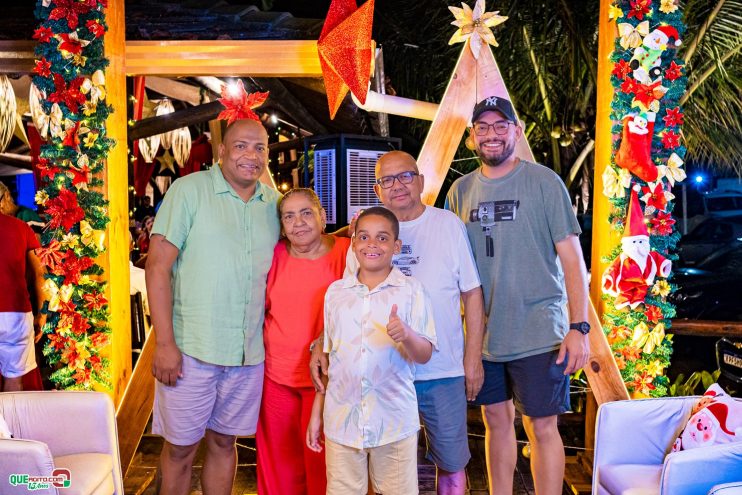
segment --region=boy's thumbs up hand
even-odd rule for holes
[[[398,343],[403,342],[407,338],[409,327],[397,314],[398,308],[396,304],[393,304],[391,310],[389,317],[389,320],[386,327],[388,335],[392,338],[393,341]]]

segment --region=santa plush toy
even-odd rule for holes
[[[678,439],[674,443],[672,450],[673,452],[712,445],[729,443],[739,441],[742,434],[742,428],[731,429],[727,422],[729,415],[729,406],[722,402],[713,402],[693,415]]]
[[[655,182],[658,177],[658,169],[651,157],[652,143],[656,113],[652,112],[637,114],[630,114],[624,117],[622,134],[618,152],[615,157],[616,164],[625,169],[646,182]]]
[[[622,252],[605,271],[602,278],[603,292],[615,297],[615,308],[621,309],[627,306],[634,310],[639,304],[644,303],[649,287],[653,285],[656,277],[667,277],[671,269],[671,262],[660,254],[650,250],[648,231],[645,224],[636,189],[632,189],[628,211],[627,221],[622,239]]]
[[[681,42],[677,29],[671,26],[659,26],[643,38],[642,46],[637,47],[630,62],[630,66],[633,71],[633,78],[643,84],[648,85],[661,76],[662,72],[661,67],[661,56],[672,40],[675,47],[680,46]]]

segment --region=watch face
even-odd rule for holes
[[[583,334],[588,334],[591,328],[589,323],[585,322],[582,322],[578,323],[574,323],[570,325],[570,328],[577,330]]]

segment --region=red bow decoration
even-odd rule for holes
[[[64,256],[59,250],[61,246],[57,240],[52,240],[47,247],[40,247],[35,250],[37,256],[42,264],[50,268],[50,270],[54,270],[56,267],[62,260]]]
[[[373,48],[371,40],[374,0],[369,0],[358,9],[355,0],[333,0],[317,45],[330,112],[331,120],[335,115],[349,89],[364,104],[366,99],[373,55]]]
[[[216,118],[220,120],[227,120],[228,125],[237,120],[244,119],[250,119],[260,121],[259,116],[252,110],[263,104],[269,96],[269,92],[257,92],[248,94],[245,89],[242,80],[238,80],[238,95],[230,95],[230,91],[226,85],[222,85],[221,92],[221,97],[217,100],[226,108]]]

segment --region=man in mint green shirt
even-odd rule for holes
[[[206,441],[206,455],[201,481],[205,493],[230,493],[236,467],[235,442],[237,435],[249,435],[255,432],[262,388],[264,352],[262,334],[266,278],[280,230],[277,212],[278,192],[258,181],[268,163],[268,134],[258,120],[238,120],[228,127],[220,148],[220,166],[179,179],[170,188],[155,219],[146,269],[147,287],[156,342],[153,370],[156,384],[153,430],[165,438],[160,464],[162,478],[161,493],[186,494],[190,491],[192,461],[202,436]]]

